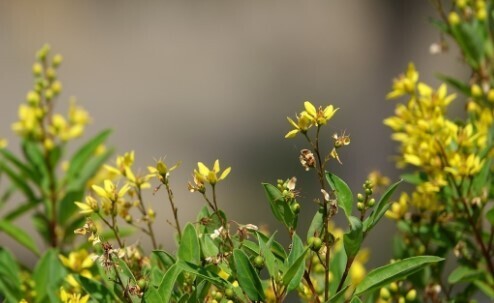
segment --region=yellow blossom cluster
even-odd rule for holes
[[[452,177],[456,180],[471,176],[479,172],[484,162],[478,155],[479,151],[485,148],[487,131],[493,116],[486,115],[481,122],[461,124],[456,123],[446,117],[446,109],[456,96],[447,92],[446,84],[442,84],[436,90],[424,83],[418,82],[419,76],[413,64],[409,64],[408,68],[405,74],[394,80],[393,90],[386,96],[391,99],[406,95],[410,98],[406,104],[398,104],[394,115],[383,122],[393,130],[392,138],[400,143],[400,156],[397,163],[400,168],[409,165],[417,167],[419,171],[424,172],[429,178],[417,186],[417,191],[419,196],[437,192],[443,187],[447,185],[448,177]],[[428,205],[425,207],[436,207],[436,205]],[[412,198],[412,202],[421,200]]]
[[[58,141],[62,143],[78,137],[82,135],[86,125],[90,122],[90,118],[87,112],[82,108],[76,105],[75,100],[71,100],[67,116],[54,112],[54,104],[55,98],[62,92],[62,84],[57,78],[57,70],[63,60],[61,55],[55,55],[49,59],[50,46],[46,45],[37,53],[37,60],[32,69],[35,80],[33,89],[28,92],[26,96],[26,103],[20,105],[18,112],[18,121],[12,124],[12,130],[22,138],[33,140],[43,143],[46,149],[52,149]]]

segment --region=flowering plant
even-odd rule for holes
[[[465,302],[478,295],[493,299],[494,209],[492,205],[493,110],[494,94],[491,63],[493,44],[491,37],[492,10],[489,2],[457,0],[448,13],[439,0],[435,4],[442,19],[433,22],[459,46],[465,61],[473,70],[468,84],[446,76],[441,77],[446,83],[435,89],[419,81],[419,75],[413,64],[393,84],[389,99],[408,97],[407,104],[397,104],[395,115],[385,120],[399,144],[398,167],[413,167],[402,179],[415,187],[412,193],[402,193],[396,202],[391,199],[403,180],[394,182],[374,171],[364,181],[361,193],[354,194],[345,181],[332,172],[332,165],[341,165],[342,150],[351,144],[350,136],[344,132],[333,134],[330,146],[324,144],[331,121],[339,109],[332,105],[316,106],[309,101],[304,102],[302,111],[288,121],[292,128],[284,137],[288,139],[302,137],[307,143],[298,156],[304,170],[314,175],[318,190],[314,197],[314,215],[307,231],[298,226],[300,210],[312,208],[298,202],[301,193],[295,176],[262,185],[272,213],[289,237],[289,244],[278,240],[277,234],[251,223],[239,223],[224,213],[219,196],[222,184],[232,173],[231,167],[223,168],[218,159],[210,166],[198,161],[187,190],[203,197],[204,205],[194,222],[181,223],[171,183],[174,171],[179,168],[180,162],[170,166],[162,158],[142,173],[134,167],[135,153],[131,151],[117,156],[113,164],[106,164],[112,153],[104,144],[110,132],[104,131],[87,141],[66,161],[67,146],[84,132],[85,127],[91,120],[88,113],[71,101],[67,117],[54,111],[62,87],[56,72],[62,61],[61,55],[52,56],[48,44],[39,51],[33,68],[34,86],[19,109],[19,120],[11,127],[21,139],[22,156],[8,150],[6,141],[0,140],[0,174],[10,181],[2,194],[0,207],[21,198],[26,200],[0,212],[0,230],[31,251],[38,259],[34,270],[22,265],[6,247],[0,247],[0,300],[7,302],[224,302],[284,302],[293,292],[304,302]],[[385,216],[397,223],[399,233],[394,244],[394,259],[390,263],[368,271],[364,266],[370,253],[362,245],[367,236]],[[175,252],[164,250],[154,223],[158,215],[147,198],[146,191],[166,195],[173,219],[170,224],[176,236],[177,247]],[[456,96],[448,93],[448,84],[467,97],[467,116],[460,121],[446,117],[446,109]],[[15,219],[30,213],[36,229],[50,249],[41,250],[29,233],[16,224]],[[148,251],[139,244],[128,244],[129,230],[137,231],[148,237],[152,250]],[[337,227],[334,219],[338,214],[346,220],[343,227]],[[447,43],[443,40],[433,50],[444,50]],[[444,259],[453,259],[453,270],[445,265]]]

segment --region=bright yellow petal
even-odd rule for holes
[[[300,131],[297,129],[293,130],[292,130],[285,135],[285,138],[294,138]]]
[[[198,162],[199,174],[204,175],[202,176],[206,176],[208,175],[210,170],[201,162]]]
[[[228,168],[224,170],[219,179],[220,180],[222,180],[226,178],[230,172],[231,171],[231,167],[228,167]]]
[[[310,116],[315,117],[317,115],[317,111],[315,107],[311,102],[307,101],[304,102],[304,107],[307,112]]]
[[[118,195],[119,197],[123,197],[127,192],[128,190],[129,192],[130,188],[129,184],[126,184],[119,190]]]
[[[214,163],[213,167],[213,171],[216,173],[218,173],[220,170],[219,160],[217,159]]]
[[[107,194],[105,190],[101,187],[97,185],[92,185],[92,189],[96,192],[95,193],[101,197],[107,197]]]

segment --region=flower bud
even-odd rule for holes
[[[390,291],[394,293],[398,291],[398,287],[399,288],[397,283],[395,282],[393,282],[389,284],[389,289],[392,290]]]
[[[369,196],[370,195],[372,195],[373,191],[371,188],[366,188],[365,190],[365,194]]]
[[[50,80],[51,80],[55,79],[57,75],[55,70],[53,68],[49,67],[46,71],[46,77]]]
[[[477,84],[473,84],[471,87],[471,95],[476,98],[481,97],[482,95],[482,91],[481,87]]]
[[[45,92],[45,97],[47,101],[51,101],[53,99],[54,95],[53,91],[50,89],[46,89]]]
[[[40,76],[42,74],[43,68],[41,64],[37,62],[33,64],[32,71],[34,76]]]
[[[411,289],[406,295],[406,300],[409,301],[414,301],[416,299],[417,295],[417,291],[415,289]]]
[[[40,101],[40,97],[39,94],[33,91],[29,91],[26,97],[26,99],[29,105],[35,106],[39,105]]]
[[[56,81],[52,84],[51,89],[53,91],[54,95],[56,95],[60,94],[60,93],[62,89],[62,85],[60,81]]]
[[[363,202],[364,200],[364,196],[360,193],[357,194],[357,199],[359,202]]]
[[[259,255],[255,257],[254,262],[254,266],[258,269],[262,269],[264,267],[265,263],[264,258],[261,256]]]
[[[37,55],[37,59],[40,60],[45,60],[51,48],[49,44],[44,44],[42,48],[38,51]]]
[[[291,210],[294,212],[292,213],[298,214],[300,211],[300,204],[296,202],[292,205],[291,206]]]
[[[449,22],[451,26],[455,26],[459,24],[461,20],[460,19],[459,15],[455,12],[450,12],[450,14],[448,16],[448,22]]]
[[[55,68],[59,67],[63,60],[63,59],[62,55],[58,54],[56,54],[53,58],[52,64],[54,68]]]
[[[368,206],[370,207],[374,206],[376,201],[374,200],[376,199],[372,198],[368,201]]]
[[[357,204],[357,208],[359,211],[363,211],[365,208],[365,206],[363,202],[358,202]]]
[[[384,300],[388,300],[390,297],[390,293],[388,289],[386,288],[381,288],[380,291],[380,298]]]

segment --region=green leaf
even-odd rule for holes
[[[0,219],[0,230],[4,232],[20,244],[27,248],[38,256],[40,255],[39,250],[34,241],[29,234],[20,228],[16,225],[9,221]]]
[[[442,74],[437,74],[437,78],[445,82],[459,91],[465,95],[468,96],[470,95],[470,86],[466,83],[463,82],[459,80]]]
[[[351,299],[350,303],[362,303],[362,302],[359,297],[355,296]]]
[[[0,168],[9,178],[12,183],[20,190],[29,201],[39,201],[34,192],[25,178],[19,175],[8,167],[7,165],[3,164]]]
[[[492,208],[488,211],[487,211],[486,215],[485,215],[487,219],[491,225],[494,225],[494,207]]]
[[[201,249],[200,251],[199,241],[197,236],[196,231],[193,225],[189,223],[186,226],[184,230],[178,251],[178,259],[184,261],[192,263],[197,265],[200,264],[200,255]]]
[[[116,302],[118,301],[115,295],[103,284],[98,281],[91,279],[85,277],[80,275],[75,275],[76,279],[85,291],[86,293],[90,294],[91,299],[95,300],[98,302]]]
[[[160,303],[164,302],[159,293],[154,287],[151,287],[147,289],[144,295],[144,303]]]
[[[288,228],[293,228],[296,224],[296,216],[293,212],[288,203],[284,199],[282,194],[279,189],[275,186],[268,183],[262,183],[270,205],[272,212],[276,219],[282,223]]]
[[[2,154],[6,160],[8,160],[10,164],[11,164],[17,168],[24,178],[25,177],[29,178],[32,180],[36,182],[37,181],[35,173],[29,166],[24,163],[18,158],[16,156],[6,149],[0,149],[0,154]]]
[[[483,274],[483,272],[479,270],[473,269],[469,267],[463,266],[459,266],[453,270],[448,277],[448,283],[453,284],[461,282],[470,282],[474,280]]]
[[[167,252],[162,250],[153,250],[153,255],[157,257],[157,258],[165,268],[167,268],[171,266],[175,263],[175,258]]]
[[[351,259],[355,257],[359,251],[363,240],[363,227],[361,221],[357,218],[353,216],[349,217],[350,224],[350,231],[344,234],[344,238],[343,240],[344,244],[344,248],[348,259]]]
[[[110,134],[112,130],[104,130],[89,140],[75,152],[70,161],[70,165],[67,171],[66,175],[68,180],[78,178],[79,173],[84,167],[87,163],[95,154],[95,152],[100,145],[104,143]]]
[[[58,221],[62,226],[66,224],[73,216],[78,214],[78,208],[74,202],[81,202],[84,196],[85,189],[83,189],[76,191],[68,191],[64,196],[58,203]]]
[[[312,220],[307,233],[307,239],[308,239],[313,236],[315,236],[316,232],[319,232],[321,229],[323,225],[323,210],[321,207],[315,214]]]
[[[48,249],[39,261],[34,269],[32,277],[35,282],[35,290],[37,294],[37,298],[36,302],[47,302],[50,293],[57,293],[62,285],[63,281],[67,274],[67,270],[63,266],[59,260],[57,250],[53,249]],[[49,274],[49,280],[47,278]]]
[[[176,264],[183,270],[192,273],[206,280],[220,288],[224,288],[229,284],[225,280],[211,270],[207,270],[209,269],[192,263],[182,261],[180,261]]]
[[[9,251],[2,247],[0,247],[0,294],[9,302],[19,302],[22,298],[23,293],[21,289],[20,270],[17,262]]]
[[[478,289],[492,300],[494,300],[494,289],[488,284],[480,280],[476,280],[472,282],[478,287]]]
[[[263,287],[260,279],[255,269],[250,262],[248,257],[243,251],[238,249],[234,249],[233,254],[234,259],[235,267],[237,271],[237,278],[241,288],[245,291],[250,300],[261,301],[265,299]]]
[[[336,279],[341,279],[348,259],[347,258],[345,251],[340,249],[341,250],[335,251],[335,253],[331,256],[330,265],[330,271],[332,276],[338,278]],[[330,293],[336,293],[338,287],[338,283],[330,283],[330,290],[329,288]]]
[[[374,209],[370,216],[365,220],[363,230],[365,234],[374,227],[379,221],[383,216],[390,206],[389,200],[394,192],[398,186],[402,181],[401,179],[390,186],[382,196],[377,204],[376,204]]]
[[[270,276],[274,276],[277,274],[278,270],[276,262],[276,258],[271,250],[271,248],[276,232],[272,234],[268,241],[263,240],[262,235],[261,237],[260,232],[256,232],[258,239],[259,246],[260,250],[259,255],[263,256],[265,261],[266,268],[267,268],[270,275]]]
[[[484,57],[484,39],[478,22],[474,22],[468,23],[464,22],[452,27],[451,28],[452,35],[456,38],[456,41],[465,55],[468,63],[474,68],[477,68],[479,64]]]
[[[339,208],[343,209],[348,221],[352,213],[353,201],[353,194],[348,185],[341,179],[337,176],[329,172],[326,172],[326,179],[330,186],[333,191],[335,191],[337,202]]]
[[[134,282],[132,283],[137,284],[137,281],[134,275],[131,270],[123,259],[119,258],[115,258],[118,265],[118,267],[120,271],[124,276],[125,277],[124,280]]]
[[[45,159],[42,151],[36,142],[30,141],[25,139],[22,143],[22,150],[26,159],[31,166],[36,175],[37,181],[42,189],[48,190],[49,178],[49,173]]]
[[[81,170],[74,173],[70,178],[66,175],[67,180],[68,184],[67,187],[67,191],[73,191],[77,192],[85,189],[87,182],[101,169],[103,165],[109,158],[113,154],[113,149],[110,148],[101,154],[94,156],[87,160],[85,165],[81,169]]]
[[[12,221],[22,215],[26,212],[36,207],[40,203],[37,201],[33,201],[29,200],[29,201],[23,203],[19,203],[19,205],[5,214],[4,219],[10,221]]]
[[[272,242],[271,246],[271,250],[275,256],[279,259],[284,260],[288,257],[287,256],[286,252],[281,244],[273,239]],[[269,240],[269,238],[265,235],[262,233],[258,232],[257,234],[262,238],[264,242],[268,242]]]
[[[203,234],[203,235],[200,240],[201,242],[201,246],[204,259],[205,258],[217,256],[219,252],[219,249],[215,242],[209,235],[210,234]]]
[[[182,269],[177,264],[173,264],[167,271],[164,276],[162,281],[161,282],[159,287],[158,292],[160,296],[163,300],[162,302],[171,302],[171,298],[172,294],[176,281],[178,277],[182,272]]]
[[[355,295],[361,295],[386,285],[394,281],[401,280],[423,268],[433,263],[436,263],[444,260],[443,258],[432,256],[418,256],[398,261],[394,263],[379,267],[369,272],[359,285],[356,287]]]
[[[347,289],[348,289],[350,285],[347,285],[344,287],[333,296],[327,301],[324,303],[339,303],[340,301],[340,300],[344,299],[344,294],[345,294]]]
[[[284,277],[283,276],[283,281],[286,286],[288,291],[291,291],[295,289],[299,286],[302,279],[305,268],[305,256],[307,249],[304,250],[304,245],[302,241],[299,236],[295,233],[292,238],[292,248],[287,260],[289,268]]]

